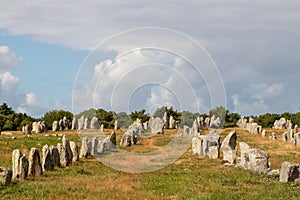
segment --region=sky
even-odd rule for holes
[[[2,0],[0,8],[0,102],[5,102],[15,110],[36,117],[43,116],[45,112],[56,109],[69,110],[75,114],[87,108],[102,108],[109,110],[130,112],[136,110],[146,109],[150,113],[160,106],[172,106],[176,109],[204,113],[219,105],[223,105],[231,112],[237,112],[243,115],[256,115],[267,113],[299,112],[300,104],[300,95],[298,87],[300,67],[300,2],[295,0],[279,1],[281,0],[265,1],[222,0],[152,1],[137,0],[125,1],[60,1],[54,0],[41,3],[33,0],[24,1]]]

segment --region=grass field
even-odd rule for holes
[[[224,166],[222,160],[199,159],[196,155],[193,155],[190,147],[187,152],[177,161],[162,169],[157,171],[142,174],[136,173],[133,174],[117,171],[106,166],[94,158],[89,158],[83,159],[69,167],[55,168],[55,170],[45,172],[41,177],[30,177],[20,182],[14,182],[8,186],[0,186],[0,199],[300,199],[300,186],[296,183],[279,183],[278,177],[258,174],[250,171]],[[267,152],[270,156],[271,168],[274,169],[280,168],[282,162],[289,161],[300,163],[300,147],[281,141],[281,131],[278,132],[278,139],[275,141],[256,135],[251,135],[236,127],[238,139],[238,142],[247,142],[252,148],[258,148]],[[50,136],[46,137],[45,134],[34,134],[29,138],[15,131],[13,134],[18,139],[14,140],[9,136],[0,135],[0,166],[11,168],[11,156],[13,149],[19,148],[27,157],[31,147],[35,147],[41,149],[44,144],[55,145],[61,141],[61,137]],[[157,135],[151,138],[141,140],[139,145],[123,148],[127,151],[138,152],[147,152],[156,150],[168,143],[178,132],[167,130],[164,135]],[[80,139],[76,131],[66,131],[62,133],[67,135],[69,139],[76,142],[80,145]],[[232,129],[224,129],[221,134],[221,142],[225,137]],[[123,130],[117,130],[118,144]],[[107,130],[106,134],[110,134],[111,130]],[[274,130],[266,130],[270,132]]]

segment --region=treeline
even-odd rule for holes
[[[103,124],[105,128],[113,128],[116,119],[120,128],[126,128],[138,118],[143,122],[145,122],[149,120],[151,116],[145,110],[135,111],[128,114],[125,112],[121,112],[117,113],[113,111],[107,111],[101,108],[99,109],[90,109],[75,115],[68,111],[60,110],[55,110],[45,113],[43,117],[39,118],[33,118],[22,113],[17,113],[4,102],[0,107],[0,130],[21,130],[24,125],[29,124],[35,121],[44,121],[48,130],[52,130],[52,123],[57,120],[58,121],[65,116],[71,122],[74,116],[79,118],[83,115],[91,119],[95,115],[98,119],[100,124]],[[191,127],[195,119],[199,116],[204,118],[215,116],[220,118],[224,127],[235,127],[237,122],[242,117],[237,113],[231,113],[222,106],[217,107],[209,111],[208,114],[195,113],[188,111],[178,111],[173,109],[173,107],[168,107],[164,106],[159,108],[154,112],[153,117],[163,117],[166,111],[168,116],[172,116],[175,120],[179,121],[181,127],[186,125]],[[266,128],[271,128],[275,121],[283,117],[292,121],[292,123],[300,125],[300,112],[295,114],[287,112],[280,114],[272,114],[268,113],[257,116],[251,116],[256,123]],[[246,116],[248,119],[250,116]]]

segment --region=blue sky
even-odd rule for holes
[[[19,112],[25,112],[33,116],[41,116],[47,111],[55,109],[64,109],[76,112],[89,107],[103,107],[104,109],[129,112],[144,107],[148,110],[164,105],[174,106],[179,110],[188,110],[198,112],[206,112],[218,104],[223,104],[232,112],[238,112],[244,115],[255,115],[264,113],[299,112],[300,96],[298,87],[300,68],[300,42],[300,2],[295,0],[254,1],[248,2],[237,0],[223,0],[211,1],[207,0],[175,1],[121,1],[80,1],[65,3],[54,0],[41,3],[31,0],[21,2],[2,0],[0,11],[0,102],[6,102]],[[195,69],[182,59],[182,55],[195,62],[199,57],[199,68]],[[161,27],[165,30],[147,29],[147,32],[130,30],[145,27]],[[204,49],[195,49],[188,37],[201,45]],[[156,51],[139,48],[154,45]],[[168,47],[169,54],[158,49]],[[170,68],[163,69],[162,65],[166,65]],[[75,85],[75,96],[72,90]],[[172,56],[169,52],[176,52]],[[165,31],[170,29],[175,31]]]

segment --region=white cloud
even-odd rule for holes
[[[41,106],[37,96],[34,92],[26,93],[18,92],[18,86],[20,82],[20,78],[14,75],[9,71],[17,68],[20,61],[21,61],[21,57],[18,57],[15,52],[11,51],[8,46],[0,46],[0,102],[5,102],[7,103],[19,112],[28,114],[34,116],[39,116],[43,113],[45,109]]]

